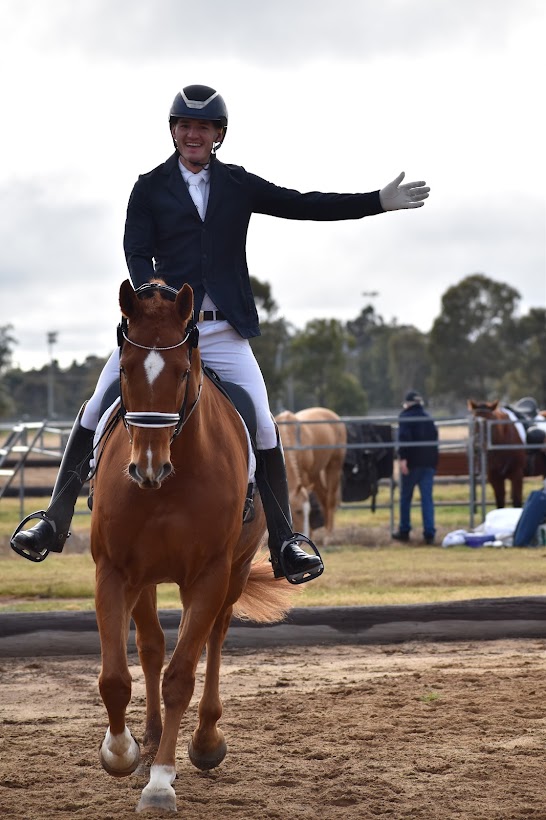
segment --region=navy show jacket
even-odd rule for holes
[[[131,279],[135,288],[155,277],[162,277],[168,285],[180,289],[184,283],[190,284],[194,291],[195,311],[199,311],[205,291],[242,337],[249,338],[260,334],[258,316],[249,278],[246,255],[246,237],[251,215],[257,213],[297,220],[330,221],[361,218],[383,212],[378,191],[358,194],[309,192],[305,193],[277,186],[247,171],[241,166],[224,164],[214,158],[211,163],[210,190],[205,220],[201,221],[179,168],[177,151],[168,160],[148,173],[141,175],[135,184],[128,203],[124,240],[125,255]]]

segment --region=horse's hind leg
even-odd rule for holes
[[[139,762],[140,752],[138,744],[126,726],[125,718],[126,710],[131,694],[131,678],[128,667],[126,648],[130,618],[130,606],[126,605],[123,584],[116,571],[111,566],[97,563],[95,603],[96,607],[96,615],[101,644],[102,664],[99,679],[99,690],[109,716],[109,726],[100,750],[100,761],[105,770],[110,774],[116,776],[125,776],[134,772]]]
[[[160,687],[161,673],[165,655],[165,639],[157,613],[157,602],[156,587],[152,585],[143,590],[132,612],[136,628],[136,643],[145,679],[146,693],[146,720],[141,762],[137,773],[143,774],[153,762],[161,739],[162,727]]]
[[[219,684],[221,660],[221,651],[229,625],[232,611],[232,606],[218,616],[207,643],[207,654],[205,680],[203,694],[199,704],[199,723],[193,734],[188,747],[188,754],[193,765],[202,770],[213,769],[221,763],[227,752],[227,746],[222,731],[218,729],[217,723],[222,713],[222,705],[219,693]]]
[[[339,506],[341,493],[340,485],[342,462],[340,462],[336,455],[330,462],[325,469],[327,498],[327,507],[325,511],[326,519],[326,528],[329,533],[333,532],[334,524],[334,518],[337,507]]]

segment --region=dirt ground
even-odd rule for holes
[[[175,785],[179,816],[196,820],[296,820],[309,818],[358,820],[417,818],[424,819],[505,820],[546,817],[546,767],[545,643],[544,639],[445,643],[408,643],[391,646],[341,646],[225,651],[222,681],[224,712],[221,724],[228,741],[228,756],[219,768],[206,774],[194,769],[186,755],[187,740],[196,720],[196,703],[203,684],[200,666],[195,697],[181,728]],[[0,659],[0,817],[4,820],[69,820],[124,820],[133,816],[145,780],[135,775],[125,779],[112,779],[99,767],[98,751],[106,726],[104,709],[97,690],[98,657]],[[141,738],[144,702],[142,674],[132,655],[133,694],[128,721],[137,738]]]

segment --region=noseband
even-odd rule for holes
[[[200,399],[203,377],[202,372],[197,396],[188,413],[186,413],[188,399],[189,377],[191,370],[192,351],[198,344],[199,331],[193,319],[187,324],[185,337],[179,342],[169,346],[148,346],[137,343],[128,337],[128,320],[123,317],[117,331],[120,356],[125,342],[140,349],[150,351],[162,351],[175,349],[184,346],[189,340],[189,360],[190,364],[183,377],[186,383],[184,395],[181,407],[178,413],[169,413],[149,411],[142,411],[128,412],[124,405],[122,391],[120,369],[120,414],[130,437],[129,427],[160,428],[174,427],[171,442],[177,437],[195,409]],[[148,283],[139,287],[135,292],[139,299],[148,299],[159,293],[161,297],[174,302],[179,291],[166,285],[155,283]]]

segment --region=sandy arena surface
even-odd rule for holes
[[[224,713],[221,724],[228,741],[228,756],[218,769],[204,774],[193,768],[186,754],[187,741],[196,721],[196,703],[202,687],[201,665],[194,699],[181,727],[175,785],[179,817],[195,820],[265,820],[401,818],[483,820],[546,818],[546,757],[545,640],[530,639],[443,643],[410,642],[396,645],[253,649],[224,652],[222,686]],[[0,658],[0,817],[4,820],[124,820],[133,816],[145,779],[135,775],[125,779],[112,779],[99,767],[98,750],[106,728],[105,711],[96,686],[100,660],[95,655],[80,657]],[[138,739],[142,737],[144,698],[143,678],[135,656],[131,656],[134,689],[127,722]],[[143,812],[141,818],[158,814]]]

